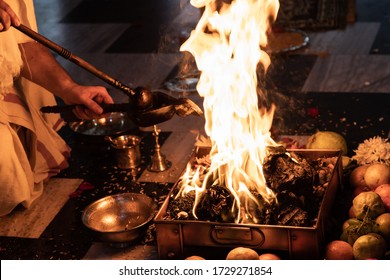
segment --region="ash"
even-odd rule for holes
[[[336,163],[338,157],[320,158],[313,160],[308,159],[293,151],[286,151],[284,147],[269,147],[267,156],[264,162],[263,169],[267,185],[276,195],[275,199],[268,203],[255,191],[251,192],[258,202],[249,203],[249,209],[254,217],[243,217],[244,223],[309,227],[315,225],[324,195]],[[166,213],[165,220],[195,220],[215,222],[224,222],[233,223],[238,212],[232,211],[234,204],[234,197],[225,186],[211,185],[201,197],[194,214],[193,210],[195,195],[193,191],[179,197],[175,198],[179,190],[177,186],[172,192]],[[204,158],[195,160],[199,162],[208,162],[208,154]]]

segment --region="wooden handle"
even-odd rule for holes
[[[129,97],[133,97],[135,94],[134,90],[100,70],[95,67],[81,58],[73,54],[69,51],[61,46],[57,44],[22,24],[13,27],[47,47],[66,59],[72,62],[88,71],[109,84],[119,89],[129,96]]]

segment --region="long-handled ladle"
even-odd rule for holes
[[[202,110],[193,102],[186,98],[177,99],[162,92],[153,92],[141,87],[133,89],[125,85],[118,80],[110,76],[71,52],[24,25],[22,24],[13,27],[70,61],[91,73],[114,87],[119,89],[129,97],[129,103],[121,104],[101,104],[105,112],[110,112],[121,111],[129,113],[135,123],[140,126],[151,126],[163,122],[172,118],[175,113],[182,117],[189,115],[203,115]],[[42,107],[41,111],[45,113],[56,113],[67,112],[75,107],[75,105],[69,105],[67,106],[54,106]]]

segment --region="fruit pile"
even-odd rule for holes
[[[375,138],[375,142],[383,145],[372,146],[367,149],[370,141],[364,141],[364,153],[359,149],[354,152],[359,152],[358,161],[354,155],[351,162],[354,163],[352,170],[348,175],[347,183],[352,195],[352,204],[349,210],[348,218],[342,225],[342,234],[338,240],[334,240],[327,244],[325,252],[325,259],[385,259],[389,258],[390,250],[390,166],[388,162],[390,151],[387,140],[379,141]]]

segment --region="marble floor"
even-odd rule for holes
[[[277,106],[274,122],[274,127],[278,134],[304,139],[318,130],[336,131],[346,137],[350,155],[360,142],[373,136],[390,137],[390,8],[389,1],[355,0],[355,19],[344,27],[325,30],[304,30],[309,38],[309,45],[296,51],[271,56],[272,63],[268,73],[269,88],[273,95],[269,97]],[[81,224],[80,215],[85,206],[97,199],[106,195],[128,191],[146,193],[161,205],[188,162],[198,135],[203,133],[205,119],[193,116],[183,118],[176,116],[169,121],[159,124],[161,151],[173,166],[166,171],[158,173],[147,171],[154,149],[154,140],[151,127],[141,128],[134,126],[130,132],[141,136],[142,165],[135,174],[127,170],[120,170],[115,165],[115,156],[107,143],[100,138],[83,137],[66,127],[60,132],[72,148],[72,156],[69,168],[57,175],[55,185],[67,184],[61,191],[52,192],[60,199],[57,204],[44,199],[24,220],[0,219],[3,228],[0,232],[0,259],[157,259],[158,255],[154,238],[154,226],[150,226],[145,237],[134,245],[124,248],[115,248],[103,243]],[[165,82],[177,74],[181,64],[187,57],[179,51],[179,46],[199,20],[200,11],[192,7],[188,0],[155,0],[135,1],[105,0],[34,0],[40,33],[130,87],[142,86],[152,89],[166,89]],[[90,73],[54,53],[61,65],[80,83],[105,85],[116,102],[126,102],[126,96],[117,89],[111,87]],[[196,92],[169,92],[172,96],[189,98],[202,107],[202,100]],[[44,222],[44,228],[35,226],[36,212]],[[79,184],[74,188],[74,181]]]

